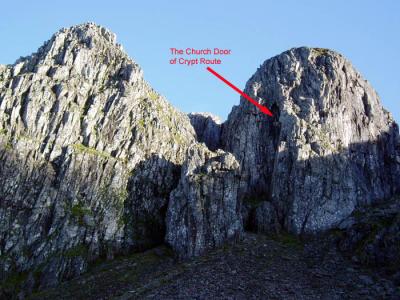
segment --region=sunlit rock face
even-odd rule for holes
[[[89,263],[99,258],[111,258],[115,255],[137,250],[142,250],[163,242],[165,231],[165,212],[168,205],[169,193],[177,186],[180,176],[180,167],[185,160],[188,146],[195,142],[195,133],[187,116],[177,111],[145,82],[140,67],[132,61],[116,42],[115,35],[104,28],[88,23],[59,31],[35,53],[19,60],[14,65],[0,66],[0,257],[1,281],[12,274],[23,274],[27,290],[56,284],[61,280],[75,276],[85,271]]]
[[[273,118],[264,115],[244,99],[232,111],[223,127],[222,139],[223,149],[234,154],[241,166],[244,181],[241,191],[245,206],[247,202],[251,203],[267,201],[276,209],[279,221],[284,228],[295,233],[312,233],[333,227],[351,213],[355,207],[387,198],[400,189],[399,168],[399,138],[398,127],[388,112],[383,109],[377,94],[370,85],[343,56],[332,51],[324,49],[303,47],[290,50],[264,62],[246,84],[245,92],[271,109],[274,114]],[[270,209],[264,218],[271,218]],[[260,209],[256,215],[260,219]],[[270,220],[263,220],[267,225]]]

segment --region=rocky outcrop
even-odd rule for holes
[[[378,95],[345,58],[334,52],[324,49],[299,48],[293,49],[266,61],[248,81],[245,91],[252,97],[272,110],[275,117],[271,118],[261,113],[244,99],[232,111],[223,127],[222,141],[224,150],[233,153],[241,165],[243,178],[246,183],[241,192],[241,198],[254,198],[260,201],[270,201],[277,210],[279,221],[289,231],[295,233],[312,233],[331,228],[350,215],[357,206],[373,203],[391,196],[400,189],[399,164],[399,139],[398,126],[394,122],[390,114],[382,108]]]
[[[192,113],[188,114],[191,123],[195,130],[197,136],[197,140],[206,144],[209,149],[213,151],[218,150],[221,146],[221,136],[222,126],[221,121],[218,117],[213,115],[209,113]]]
[[[75,276],[85,271],[90,262],[103,257],[111,258],[115,255],[134,250],[141,250],[163,241],[165,230],[165,215],[170,191],[176,187],[180,176],[180,167],[185,160],[188,146],[195,142],[195,133],[187,116],[177,111],[145,82],[140,67],[130,59],[116,42],[113,33],[91,23],[60,30],[33,55],[19,59],[14,65],[0,66],[0,182],[0,278],[5,288],[12,283],[26,282],[25,291],[56,284],[61,280]]]
[[[166,218],[167,230],[166,240],[180,258],[184,258],[201,255],[207,250],[220,246],[227,242],[236,241],[242,236],[243,228],[240,203],[238,197],[238,191],[240,184],[239,165],[233,156],[220,150],[215,153],[200,145],[196,144],[188,150],[188,159],[183,166],[179,185],[171,194]]]
[[[372,207],[363,207],[358,209],[348,218],[344,220],[334,232],[338,237],[338,243],[339,247],[344,253],[349,255],[355,262],[385,271],[386,275],[392,276],[396,283],[400,285],[400,206],[399,195],[386,203],[379,204]]]

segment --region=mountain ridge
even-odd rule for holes
[[[113,33],[93,23],[85,23],[59,31],[31,56],[20,59],[13,65],[0,67],[0,179],[4,182],[0,189],[0,280],[2,284],[0,295],[24,297],[33,291],[45,289],[82,274],[97,260],[146,250],[167,242],[181,260],[201,255],[226,243],[236,243],[243,238],[244,229],[270,234],[289,231],[294,234],[313,234],[334,228],[346,220],[359,205],[372,203],[392,196],[399,188],[400,143],[398,127],[391,116],[382,108],[378,95],[344,57],[332,51],[319,48],[293,48],[264,62],[246,84],[245,92],[273,110],[274,118],[268,118],[242,99],[223,124],[210,114],[184,114],[173,107],[144,80],[142,70],[122,49]],[[15,274],[23,277],[15,280]]]

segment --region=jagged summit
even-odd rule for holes
[[[242,230],[238,199],[229,195],[235,194],[238,186],[236,159],[222,151],[213,153],[204,146],[197,143],[195,132],[187,115],[175,109],[144,80],[140,67],[129,58],[115,40],[115,36],[107,30],[91,23],[60,30],[33,55],[22,59],[12,66],[0,66],[0,183],[0,292],[0,298],[7,298],[20,288],[28,292],[55,284],[83,273],[94,260],[147,249],[163,242],[166,235],[166,214],[168,209],[170,215],[183,214],[196,216],[193,225],[203,228],[196,241],[184,233],[186,225],[177,219],[168,229],[172,248],[192,255],[203,253],[206,249],[221,245],[229,239],[241,236]],[[220,212],[224,206],[236,208],[231,215],[219,215],[200,209],[203,197],[207,197],[211,206]],[[15,287],[13,274],[25,274]],[[189,199],[185,196],[190,189],[190,205],[186,205]],[[213,236],[213,243],[208,242],[208,235]],[[192,167],[186,173],[183,165]],[[193,248],[197,248],[195,254],[187,250]]]
[[[142,71],[115,42],[115,36],[102,27],[89,23],[60,30],[34,54],[21,60],[12,66],[3,66],[0,70],[0,206],[0,257],[1,280],[14,272],[28,272],[43,264],[40,275],[33,283],[34,287],[57,284],[60,280],[77,275],[87,268],[88,262],[99,256],[111,257],[117,253],[147,248],[162,241],[165,228],[164,217],[170,191],[177,185],[181,165],[185,160],[188,147],[195,142],[195,133],[187,116],[174,108],[143,79]]]
[[[92,23],[85,23],[83,24],[61,29],[56,33],[47,41],[32,55],[20,58],[12,65],[0,66],[0,71],[2,71],[3,83],[7,82],[6,79],[23,74],[29,74],[46,75],[57,80],[64,80],[69,77],[81,78],[88,81],[89,84],[100,84],[111,81],[103,77],[105,75],[115,82],[122,80],[119,84],[132,85],[139,79],[142,80],[143,74],[142,69],[129,57],[120,44],[116,43],[116,35],[107,29]],[[120,73],[112,74],[106,74],[114,70]],[[144,80],[142,84],[147,84]],[[148,85],[147,89],[152,89]]]
[[[45,41],[39,49],[31,55],[19,58],[15,63],[16,64],[27,59],[47,56],[48,52],[58,52],[62,46],[67,46],[66,42],[72,43],[72,45],[77,44],[95,50],[93,49],[108,47],[119,49],[121,50],[121,54],[124,55],[124,53],[121,45],[116,42],[116,35],[106,28],[91,22],[85,23],[61,29],[54,34],[49,40]]]

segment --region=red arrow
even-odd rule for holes
[[[255,100],[231,83],[215,71],[212,68],[208,67],[207,66],[207,70],[229,86],[237,92],[254,105],[259,108],[259,110],[265,114],[270,116],[272,117],[273,115],[271,111],[266,107],[260,104]]]

